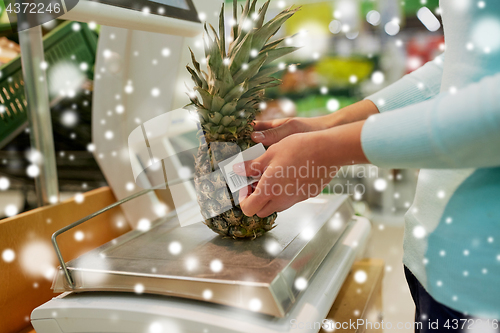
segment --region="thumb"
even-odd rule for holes
[[[284,138],[290,135],[294,134],[298,132],[296,128],[288,121],[280,126],[262,131],[252,132],[251,137],[254,142],[261,143],[265,146],[270,146],[278,142]]]

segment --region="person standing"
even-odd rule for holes
[[[285,210],[294,204],[318,193],[275,196],[264,189],[290,184],[292,180],[276,176],[277,166],[296,167],[313,164],[327,167],[348,165],[354,163],[371,163],[384,168],[421,168],[414,202],[405,216],[404,263],[408,282],[416,307],[415,320],[423,323],[421,332],[437,332],[426,324],[439,319],[439,332],[467,331],[474,319],[481,332],[497,332],[500,315],[500,0],[440,0],[446,45],[444,54],[386,88],[362,101],[324,117],[304,119],[296,118],[256,123],[252,139],[270,147],[260,158],[235,166],[234,171],[242,175],[261,177],[253,192],[240,203],[245,215],[267,216],[274,212]],[[320,184],[324,187],[332,178],[327,174],[293,180],[297,188],[302,184]]]

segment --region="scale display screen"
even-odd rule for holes
[[[200,22],[197,12],[191,0],[89,0],[91,1],[124,8],[136,11],[147,12],[152,15],[157,15],[195,22]]]

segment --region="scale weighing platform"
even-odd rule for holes
[[[213,233],[201,223],[181,228],[174,214],[159,220],[146,232],[134,230],[66,264],[72,278],[73,288],[61,270],[54,280],[53,291],[64,293],[32,311],[31,321],[37,333],[144,332],[150,333],[167,332],[280,332],[301,331],[291,327],[290,321],[320,322],[325,318],[355,259],[361,255],[372,228],[368,220],[353,215],[353,209],[348,196],[321,195],[301,203],[279,214],[276,228],[259,238],[252,240],[225,239]],[[187,209],[198,209],[195,203]]]

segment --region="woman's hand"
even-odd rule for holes
[[[260,178],[256,186],[249,187],[247,191],[240,191],[240,207],[247,216],[257,215],[263,217],[287,209],[296,203],[317,195],[327,186],[341,166],[349,164],[368,162],[362,150],[360,137],[364,121],[325,130],[290,135],[270,147],[265,154],[254,160],[235,165],[233,169],[237,174]]]
[[[334,113],[324,116],[312,118],[288,118],[269,121],[257,121],[254,126],[255,132],[252,133],[252,138],[254,142],[261,143],[266,146],[270,146],[293,134],[304,133],[324,130],[338,126],[367,119],[370,115],[378,113],[377,107],[370,100],[364,100],[344,108]]]
[[[325,117],[309,118],[287,118],[268,121],[256,121],[254,128],[255,132],[252,133],[251,137],[254,142],[261,143],[266,146],[270,146],[293,134],[303,133],[327,129]]]

